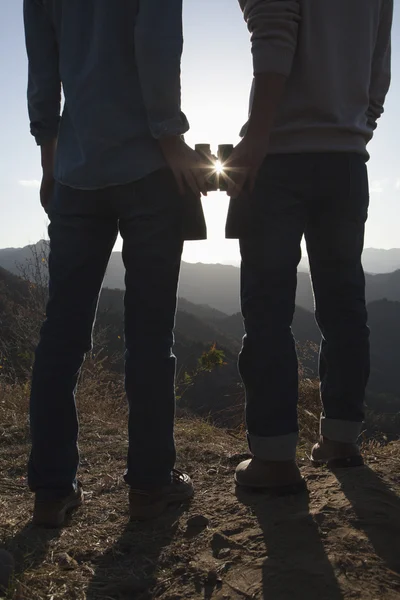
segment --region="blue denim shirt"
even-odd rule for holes
[[[28,102],[32,133],[39,145],[50,139],[58,137],[55,177],[62,184],[81,189],[94,189],[131,182],[140,179],[165,165],[157,139],[167,134],[183,134],[189,129],[188,122],[181,110],[180,66],[183,42],[182,27],[182,0],[24,0],[24,14],[26,41],[29,65]],[[61,88],[65,100],[61,118]]]

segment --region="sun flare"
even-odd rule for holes
[[[215,169],[216,173],[221,174],[224,172],[224,169],[222,164],[218,159],[215,164]]]

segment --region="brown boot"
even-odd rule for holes
[[[36,526],[46,528],[58,528],[64,525],[67,514],[79,506],[83,503],[83,494],[82,485],[78,483],[77,491],[72,491],[70,495],[60,499],[47,501],[35,499],[33,518],[33,524]]]
[[[306,490],[306,484],[295,461],[264,461],[254,457],[253,458],[242,462],[238,466],[235,473],[235,482],[240,487],[256,490],[264,490],[279,494],[293,494]]]
[[[330,468],[346,468],[363,466],[364,462],[360,452],[359,446],[355,443],[345,443],[328,440],[327,438],[321,437],[319,442],[313,447],[311,454],[311,461],[314,466],[326,465]]]
[[[193,497],[194,493],[193,483],[188,475],[173,469],[172,476],[172,480],[170,484],[157,489],[149,490],[131,488],[129,495],[130,516],[131,520],[146,520],[158,517],[172,504],[178,504],[183,503],[189,500]]]

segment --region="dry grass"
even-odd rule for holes
[[[74,522],[62,532],[41,532],[31,527],[29,523],[33,498],[27,489],[25,472],[29,446],[28,411],[28,399],[29,389],[27,385],[1,385],[0,390],[0,458],[1,487],[0,506],[0,541],[14,556],[17,562],[16,580],[8,597],[16,600],[120,598],[140,597],[140,590],[157,589],[157,595],[168,585],[168,579],[175,568],[175,552],[182,558],[185,552],[180,543],[174,549],[174,539],[181,511],[172,512],[153,526],[128,525],[127,490],[122,478],[127,450],[127,409],[120,382],[109,378],[108,374],[91,373],[90,368],[83,374],[78,400],[81,425],[81,464],[80,477],[86,491],[80,522]],[[231,470],[231,456],[238,448],[245,451],[245,445],[201,419],[177,419],[177,442],[180,452],[178,463],[198,481],[206,482]],[[164,548],[168,548],[168,557],[164,557]]]
[[[299,450],[301,455],[304,455],[304,452],[309,451],[309,447],[313,444],[318,437],[319,433],[319,428],[321,405],[319,387],[318,381],[307,379],[301,379],[299,387],[299,409],[298,413],[299,417],[300,439]]]
[[[362,527],[363,511],[367,524],[387,519],[381,507],[399,514],[400,501],[371,479],[359,485],[365,499],[372,489],[379,489],[378,507],[370,506],[354,513],[334,477],[325,472],[317,476],[307,467],[302,468],[309,484],[311,503],[309,509],[306,501],[261,501],[266,514],[259,507],[238,502],[234,495],[232,475],[237,462],[247,451],[243,432],[225,432],[200,418],[177,418],[178,465],[192,476],[196,484],[196,498],[190,506],[177,508],[151,524],[129,524],[127,490],[122,478],[127,448],[126,420],[127,409],[119,380],[88,365],[82,378],[78,401],[81,418],[81,478],[85,491],[85,504],[62,531],[40,531],[30,526],[32,498],[27,489],[25,475],[29,443],[27,415],[29,390],[27,385],[1,386],[0,391],[0,543],[14,555],[17,566],[15,578],[6,600],[149,600],[153,598],[172,600],[263,598],[271,585],[271,599],[291,597],[298,599],[376,598],[381,585],[390,591],[381,598],[396,599],[400,590],[400,581],[395,566],[368,545],[369,567],[362,566],[364,547],[347,537],[347,529]],[[315,439],[318,422],[319,403],[317,385],[310,381],[302,383],[300,415],[303,435],[300,456],[304,461],[309,437]],[[393,444],[383,448],[371,444],[368,450],[370,461],[388,477],[391,490],[399,486],[399,447]],[[351,557],[349,564],[353,574],[343,582],[338,557],[343,552]],[[368,575],[373,596],[357,595],[359,578]],[[286,575],[300,559],[310,584],[306,583],[295,572],[291,581]],[[263,565],[268,554],[276,557],[266,571]],[[382,547],[387,530],[383,529],[376,534]],[[217,557],[220,548],[225,549],[228,557],[224,561]],[[243,583],[244,573],[251,573],[251,582]],[[350,593],[339,596],[337,585]],[[200,515],[203,519],[197,524],[189,519]],[[338,538],[339,527],[343,527],[343,539]],[[283,590],[292,584],[290,596]],[[308,551],[310,555],[309,563],[304,556]],[[312,595],[314,586],[319,595]]]

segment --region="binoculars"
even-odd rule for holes
[[[224,168],[224,166],[229,159],[233,151],[234,146],[230,144],[219,145],[217,157],[211,153],[211,144],[197,144],[195,147],[195,151],[204,159],[206,164],[209,165],[209,170],[206,175],[207,191],[227,191],[229,178],[229,169]]]

